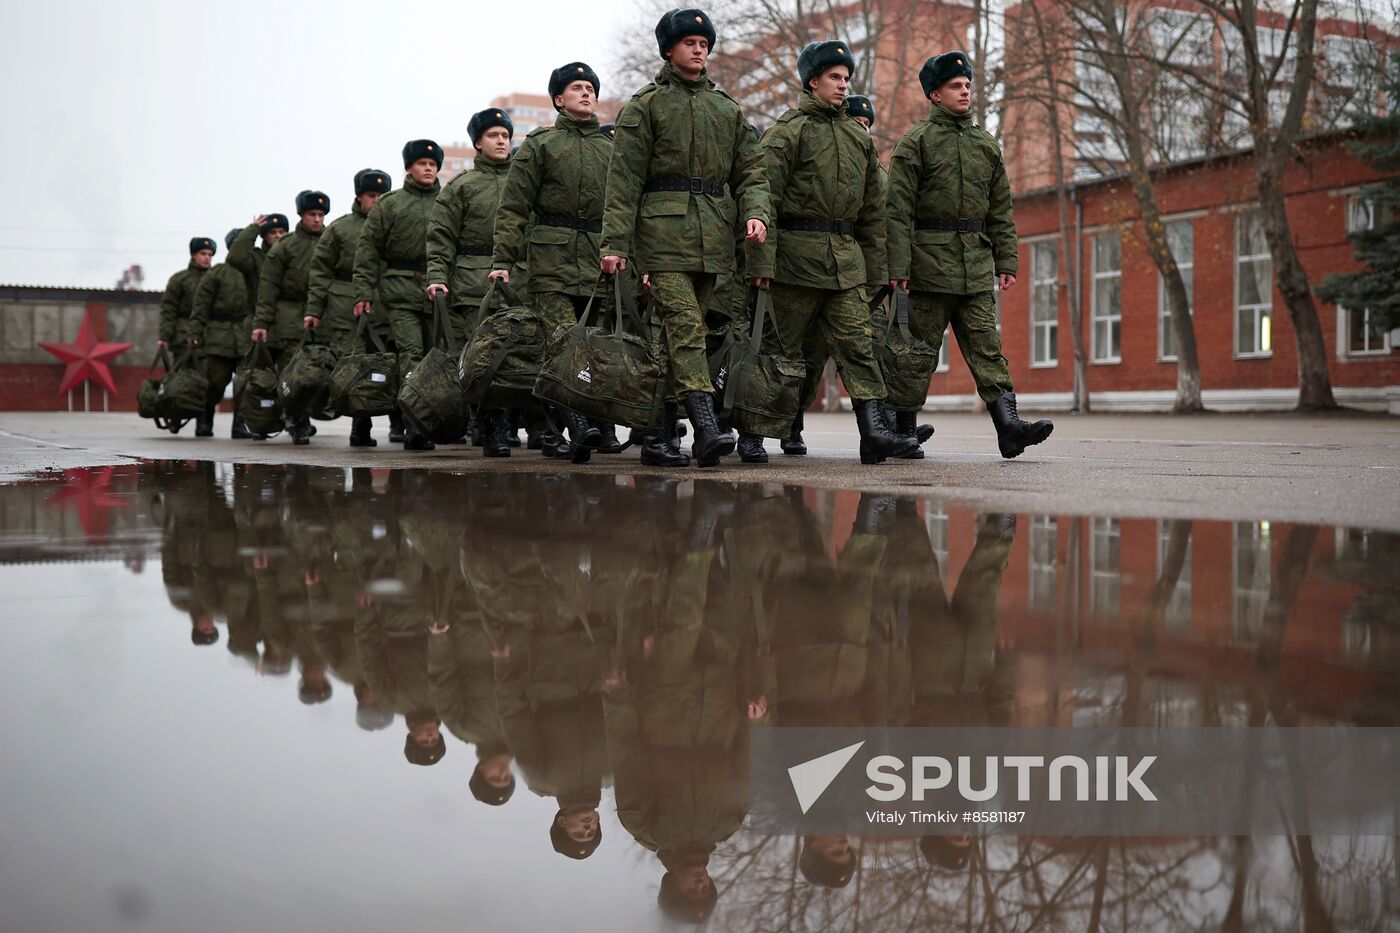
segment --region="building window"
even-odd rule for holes
[[[1268,521],[1260,522],[1236,522],[1233,546],[1233,630],[1236,641],[1251,643],[1257,642],[1262,634],[1271,588],[1271,529]]]
[[[1182,277],[1186,292],[1188,314],[1193,309],[1194,225],[1191,219],[1167,223],[1165,228],[1168,246]],[[1165,280],[1159,276],[1159,358],[1164,361],[1175,360],[1177,355]]]
[[[1163,621],[1167,629],[1175,631],[1188,631],[1191,626],[1191,557],[1192,553],[1190,533],[1188,528],[1185,553],[1182,566],[1175,585],[1165,609]],[[1157,571],[1160,578],[1170,549],[1171,531],[1175,523],[1167,520],[1158,520],[1158,533]]]
[[[1057,525],[1054,516],[1032,516],[1029,534],[1030,554],[1029,608],[1034,611],[1053,612],[1057,609]]]
[[[949,369],[949,359],[948,346],[951,333],[951,326],[945,328],[942,340],[939,347],[939,352],[937,362],[936,372],[947,372]]]
[[[1260,214],[1256,211],[1242,214],[1237,217],[1236,357],[1271,356],[1271,318],[1273,285],[1272,262],[1265,236]]]
[[[934,555],[937,562],[937,566],[941,571],[946,572],[948,565],[949,531],[948,526],[948,515],[945,508],[941,506],[936,507],[930,502],[926,502],[926,508],[925,523]]]
[[[1102,233],[1094,237],[1093,260],[1092,333],[1092,361],[1099,363],[1116,363],[1121,361],[1121,292],[1122,276],[1121,253],[1121,236],[1117,231]]]
[[[1091,610],[1095,615],[1107,617],[1119,615],[1121,574],[1120,569],[1120,547],[1121,533],[1120,520],[1115,518],[1093,518],[1091,522],[1090,552],[1091,574]]]
[[[1032,352],[1031,365],[1050,367],[1058,364],[1058,243],[1051,241],[1031,244],[1031,340]]]
[[[1371,308],[1354,309],[1339,306],[1338,310],[1340,325],[1343,332],[1343,346],[1347,355],[1385,354],[1391,350],[1389,331],[1381,328],[1374,322]],[[1360,195],[1350,195],[1347,201],[1346,217],[1348,234],[1373,229],[1375,221],[1375,205],[1373,201]]]

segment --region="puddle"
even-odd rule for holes
[[[853,839],[854,878],[841,889],[820,885],[799,839],[757,836],[746,829],[748,735],[764,725],[1400,725],[1400,534],[1273,523],[981,514],[932,499],[650,477],[353,470],[180,461],[63,471],[0,487],[0,886],[5,929],[179,930],[456,928],[605,930],[661,928],[712,909],[711,929],[1090,929],[1092,917],[1107,929],[1386,929],[1400,917],[1395,838],[985,839],[960,870],[916,840]]]

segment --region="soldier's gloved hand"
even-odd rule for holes
[[[253,342],[266,343],[268,339],[268,330],[265,328],[256,328],[252,330],[250,337]]]
[[[509,284],[510,279],[508,270],[504,269],[494,269],[489,273],[488,278],[490,282],[499,282],[503,284]]]
[[[358,318],[364,314],[372,313],[372,303],[369,301],[359,301],[354,306],[353,312],[355,317]]]
[[[1015,274],[1002,273],[998,273],[996,277],[999,290],[1006,291],[1012,288],[1017,280]]]
[[[312,330],[316,329],[319,324],[319,318],[309,315],[303,317],[303,324],[304,328]]]
[[[260,226],[265,222],[266,218],[266,214],[258,213],[253,218],[252,223],[256,224]]]
[[[158,349],[168,349],[169,345],[167,341],[163,340],[157,340],[157,345]]]
[[[601,257],[600,268],[603,274],[612,275],[618,272],[623,271],[627,268],[627,260],[623,257],[611,255]]]
[[[435,299],[439,294],[444,295],[448,294],[448,289],[446,285],[438,283],[432,283],[427,288],[427,294],[430,299]]]
[[[766,241],[767,228],[763,221],[755,219],[748,219],[746,226],[746,240],[754,243],[761,244]]]

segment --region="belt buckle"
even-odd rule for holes
[[[691,177],[689,180],[689,191],[694,194],[705,194],[705,184],[704,179],[699,177]]]
[[[956,222],[956,230],[960,233],[971,233],[971,221],[964,218],[959,218]]]

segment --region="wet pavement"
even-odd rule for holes
[[[752,730],[772,725],[1400,725],[1400,534],[1304,524],[983,512],[935,498],[621,474],[346,468],[178,460],[66,469],[0,487],[0,930],[496,929],[657,930],[710,913],[710,929],[1184,930],[1388,930],[1400,925],[1396,838],[986,838],[963,854],[923,839],[852,839],[848,850],[748,831],[747,749]]]

